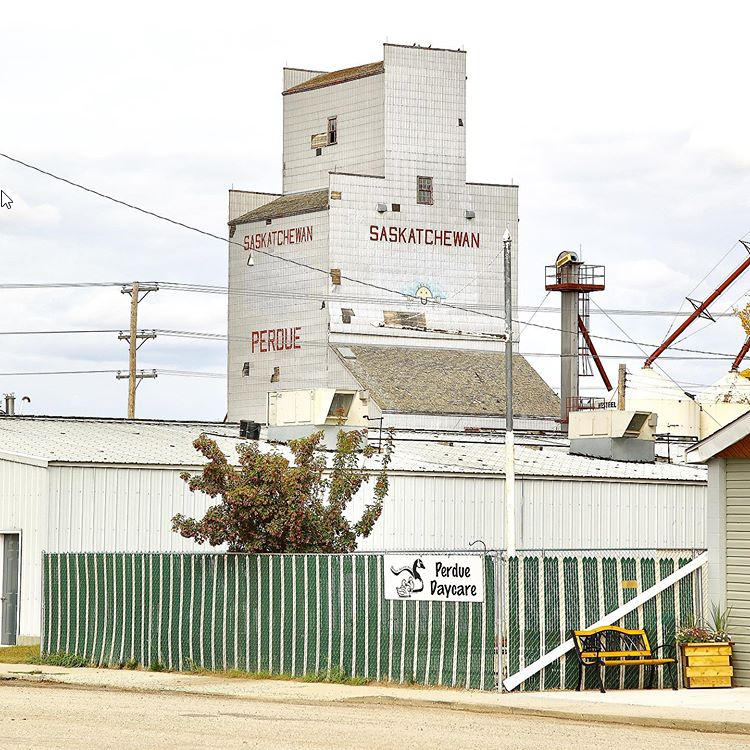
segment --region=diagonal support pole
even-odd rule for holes
[[[586,628],[588,630],[613,624],[623,617],[708,562],[708,551],[702,553],[687,564],[649,588],[645,590],[628,602]],[[570,639],[524,668],[514,675],[510,676],[502,682],[506,690],[511,691],[523,682],[568,652],[574,645],[573,640]]]
[[[612,386],[599,356],[595,348],[589,333],[581,316],[578,316],[578,327],[583,337],[588,349],[592,356],[607,391],[612,391]]]

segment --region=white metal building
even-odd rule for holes
[[[0,534],[4,547],[19,545],[20,561],[17,585],[17,632],[20,640],[38,639],[40,618],[41,551],[181,551],[201,549],[171,531],[171,519],[177,512],[202,515],[211,500],[189,491],[179,472],[197,470],[204,461],[191,444],[201,431],[215,435],[226,454],[237,441],[220,435],[238,434],[236,427],[209,424],[95,419],[4,417],[0,421]],[[3,608],[3,643],[11,642],[13,613]],[[0,573],[5,593],[12,592],[12,581]],[[0,558],[6,566],[14,564],[4,553]]]
[[[3,417],[0,421],[0,540],[3,545],[0,575],[6,597],[2,607],[3,642],[36,640],[40,633],[41,551],[101,551],[116,552],[205,550],[171,531],[171,519],[177,513],[200,517],[213,500],[190,492],[179,473],[198,470],[203,460],[191,444],[202,431],[213,437],[228,456],[239,442],[239,425],[44,417]],[[517,445],[517,537],[519,549],[702,548],[706,545],[706,481],[703,467],[625,463],[568,455],[564,447],[543,445]],[[467,549],[470,543],[480,538],[488,548],[502,548],[504,446],[482,442],[462,442],[447,436],[404,433],[397,443],[391,474],[391,490],[372,536],[360,544],[362,550]]]
[[[507,225],[513,234],[514,270],[518,254],[517,185],[471,183],[466,181],[466,54],[462,51],[384,44],[382,61],[328,73],[288,68],[284,69],[283,114],[284,139],[282,195],[230,190],[229,304],[228,417],[266,423],[268,392],[311,388],[362,389],[343,360],[349,346],[411,347],[500,352],[504,335],[502,237]]]

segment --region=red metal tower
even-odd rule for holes
[[[579,258],[577,253],[566,251],[558,255],[555,265],[545,267],[545,287],[547,291],[559,291],[561,295],[561,422],[567,423],[569,411],[580,408],[579,376],[592,374],[589,359],[591,355],[607,390],[611,390],[611,385],[589,333],[589,296],[591,292],[605,290],[605,268],[601,265],[586,265]]]

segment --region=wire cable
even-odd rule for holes
[[[157,213],[73,181],[1,152],[0,156],[14,163],[91,194],[151,217],[219,241],[245,249],[244,245],[230,238],[222,237],[213,233]],[[434,299],[421,299],[411,294],[342,274],[341,279],[406,299],[453,309],[481,316],[504,321],[504,315],[495,315],[481,309],[474,309]],[[254,249],[255,253],[317,273],[329,276],[329,271],[298,260],[277,255],[264,250]],[[596,335],[591,336],[596,339],[621,343],[631,343],[639,347],[653,345],[636,342],[631,338],[615,323],[618,328],[629,340],[618,339]],[[528,321],[527,326],[546,330],[561,331],[562,329],[552,326],[548,326]],[[690,351],[694,353],[708,353],[697,350],[686,350],[672,347],[676,350]],[[183,289],[188,288],[195,289],[198,285],[182,285]],[[577,333],[577,331],[566,331],[567,333]],[[168,287],[177,288],[177,284]]]

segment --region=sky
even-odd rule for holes
[[[395,3],[328,5],[313,13],[309,3],[260,4],[235,2],[106,4],[73,1],[5,4],[0,15],[0,152],[164,215],[225,237],[228,188],[279,192],[281,183],[282,66],[332,70],[382,59],[383,41],[467,50],[467,176],[470,181],[519,184],[519,317],[540,325],[559,326],[558,299],[544,294],[544,268],[564,249],[580,250],[587,262],[606,265],[608,287],[591,301],[605,310],[686,311],[685,297],[705,298],[747,255],[737,240],[750,237],[750,154],[746,35],[750,10],[745,2],[631,2],[626,5],[595,2]],[[13,201],[10,209],[0,208],[0,392],[30,397],[24,413],[126,416],[127,384],[112,372],[70,375],[10,375],[5,373],[127,369],[127,344],[116,333],[128,327],[129,299],[118,285],[132,280],[227,285],[226,243],[142,215],[0,158],[0,187]],[[158,370],[159,378],[142,382],[137,392],[138,417],[222,420],[227,410],[224,370],[227,345],[223,341],[159,336],[139,349],[139,367]],[[226,333],[226,296],[160,289],[139,304],[139,328]],[[665,315],[601,314],[592,303],[592,334],[643,342],[647,353],[663,339],[675,318]],[[697,323],[681,346],[734,356],[745,338],[737,319],[726,316]],[[553,388],[559,387],[559,334],[533,325],[523,329],[520,347]],[[693,392],[717,380],[730,367],[727,358],[661,360],[667,374]],[[633,344],[595,340],[613,381],[620,360],[636,373],[645,358]],[[711,309],[719,314],[746,303],[750,270]],[[4,284],[112,282],[100,287],[9,289]],[[7,335],[11,331],[112,329],[113,334]],[[600,382],[592,377],[581,382],[584,394],[603,394]]]

